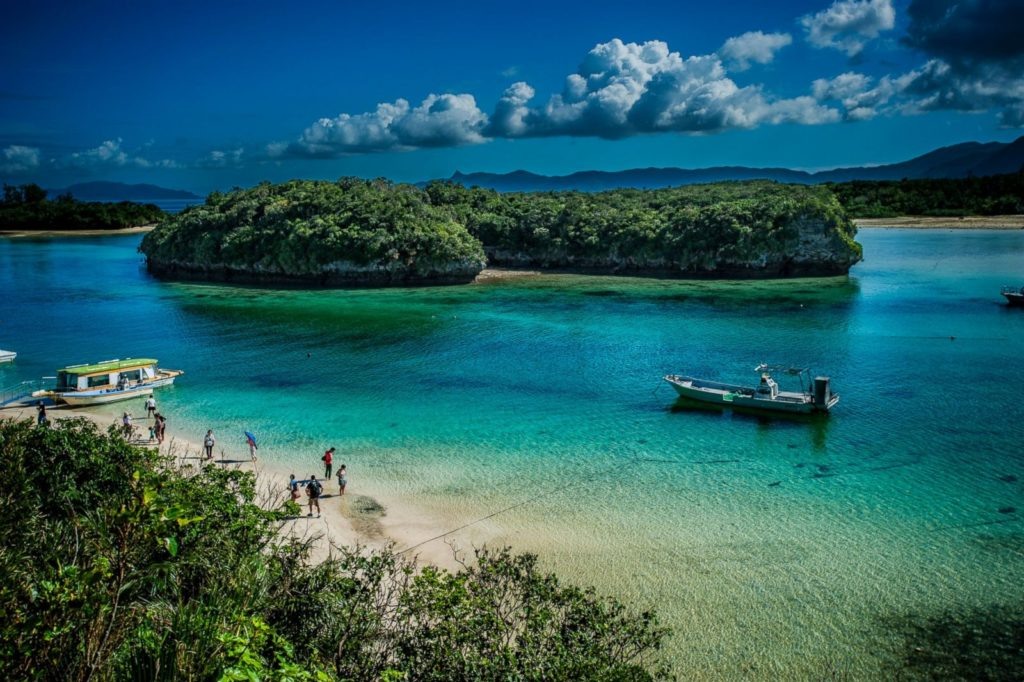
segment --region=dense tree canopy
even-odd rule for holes
[[[61,195],[55,200],[47,200],[47,191],[34,184],[15,186],[5,184],[3,200],[0,204],[0,229],[11,230],[55,230],[120,229],[156,223],[165,217],[165,213],[154,204],[141,204],[130,202],[109,203],[105,202],[81,202],[68,195]]]
[[[254,474],[212,466],[178,468],[172,461],[130,445],[112,431],[105,435],[85,420],[65,420],[51,427],[0,419],[0,456],[4,463],[0,504],[0,680],[454,680],[651,680],[666,676],[655,657],[665,633],[651,613],[637,613],[592,591],[566,586],[538,569],[535,556],[480,550],[475,561],[457,573],[419,566],[391,551],[368,552],[341,547],[332,558],[315,565],[308,562],[308,541],[286,540],[278,530],[289,518],[259,499]]]
[[[504,193],[443,182],[430,183],[425,190],[435,205],[448,207],[484,245],[492,263],[608,269],[654,269],[683,274],[710,274],[757,268],[798,257],[802,222],[816,222],[830,244],[837,261],[847,268],[860,258],[860,248],[853,240],[856,231],[831,193],[819,187],[756,181],[715,183],[654,190],[621,189],[595,193],[573,192]]]
[[[854,181],[828,184],[848,213],[854,218],[885,218],[901,216],[940,216],[1007,215],[1024,213],[1024,172],[1014,174],[956,179],[906,179],[898,181]]]

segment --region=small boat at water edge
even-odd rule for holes
[[[51,391],[39,392],[39,396],[45,394],[73,406],[83,406],[109,403],[152,394],[153,389],[172,384],[184,371],[158,368],[156,359],[137,358],[121,360],[117,359],[90,365],[73,365],[57,371],[57,386]]]
[[[1019,288],[1013,287],[1002,287],[1001,294],[1006,298],[1009,305],[1015,307],[1024,307],[1024,287]]]
[[[16,357],[17,353],[13,351],[9,351],[0,349],[0,363],[13,362]]]
[[[839,395],[831,392],[829,377],[819,376],[810,382],[808,369],[802,368],[790,368],[761,364],[754,370],[762,374],[758,386],[746,386],[717,382],[680,375],[668,375],[663,378],[673,386],[681,397],[705,403],[787,413],[807,414],[815,412],[827,412],[839,401]],[[772,376],[772,372],[783,373],[800,378],[801,391],[782,391]]]

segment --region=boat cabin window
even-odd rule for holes
[[[142,377],[142,369],[135,369],[133,370],[123,371],[119,374],[127,381],[134,382],[140,381]]]
[[[90,388],[109,385],[110,382],[108,374],[100,374],[102,375],[91,376],[87,378],[87,386]]]

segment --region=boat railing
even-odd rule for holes
[[[1024,295],[1024,287],[1008,286],[1003,286],[1001,290],[1001,294],[1017,294]]]
[[[0,407],[29,396],[45,387],[45,379],[23,381],[0,389]]]

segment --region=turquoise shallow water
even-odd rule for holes
[[[681,674],[697,678],[891,676],[905,643],[894,621],[1024,602],[1024,470],[1021,392],[1024,385],[1024,311],[1007,310],[997,292],[1002,283],[1024,283],[1024,231],[866,230],[859,235],[867,257],[848,278],[775,282],[686,282],[550,276],[450,288],[313,292],[157,282],[142,270],[136,237],[0,240],[0,346],[20,352],[16,365],[0,368],[0,385],[50,374],[64,364],[143,354],[188,371],[179,384],[156,394],[174,429],[195,439],[212,427],[227,447],[243,451],[242,428],[257,432],[266,458],[314,471],[326,443],[336,445],[352,469],[352,490],[404,502],[439,525],[452,528],[512,505],[520,505],[453,536],[457,542],[504,542],[541,552],[548,567],[643,605],[655,605],[676,632],[668,650]],[[674,394],[659,378],[670,371],[747,382],[760,361],[803,364],[830,375],[842,401],[828,420],[790,421],[674,407]]]

